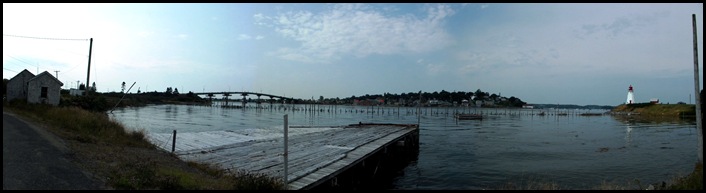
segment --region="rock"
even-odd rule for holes
[[[651,183],[647,188],[646,190],[654,190],[655,189],[653,185]]]

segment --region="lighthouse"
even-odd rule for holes
[[[630,85],[628,91],[626,104],[631,104],[635,103],[633,91],[633,89],[632,85]]]

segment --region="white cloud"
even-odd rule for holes
[[[252,37],[246,34],[239,34],[237,38],[239,40],[248,40],[252,39]]]
[[[140,31],[142,32],[138,32],[138,36],[143,37],[148,37],[154,34],[154,32],[150,31]]]
[[[299,50],[288,48],[282,48],[274,52],[268,53],[268,55],[277,56],[284,59],[294,61],[302,62],[306,63],[310,63],[314,62],[314,60],[308,56],[301,54]]]
[[[655,25],[662,20],[670,15],[670,13],[665,11],[659,11],[659,12],[631,14],[626,16],[622,16],[606,21],[599,21],[599,23],[593,23],[583,24],[579,30],[576,31],[579,38],[583,38],[587,36],[592,36],[603,35],[612,38],[616,38],[643,33],[646,33],[640,31]]]
[[[261,35],[258,35],[254,37],[250,36],[252,35],[244,34],[239,34],[237,38],[237,40],[253,40],[251,39],[260,40],[265,38],[265,37]]]
[[[186,34],[180,34],[173,36],[173,37],[181,39],[187,39],[188,37],[188,35]]]
[[[272,17],[267,17],[260,14],[254,15],[256,24],[266,26],[270,25],[281,35],[301,43],[299,48],[285,50],[297,50],[297,55],[315,59],[314,61],[326,62],[339,59],[348,55],[359,57],[365,57],[373,54],[390,55],[410,52],[419,53],[440,49],[451,43],[451,38],[444,28],[444,21],[456,12],[449,6],[441,4],[426,6],[426,17],[416,17],[412,15],[388,16],[379,9],[363,4],[335,4],[332,9],[319,13],[313,13],[308,11],[288,12]],[[292,56],[287,53],[279,53],[283,56]]]

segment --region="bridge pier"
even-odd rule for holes
[[[228,107],[228,97],[231,95],[229,93],[225,93],[223,94],[225,101],[225,105],[223,106]]]
[[[257,94],[257,100],[256,101],[257,107],[255,108],[260,109],[261,99],[260,100],[261,95],[259,94]]]
[[[207,94],[207,95],[209,99],[209,102],[212,106],[213,104],[213,100],[214,94],[211,93]]]
[[[270,110],[272,110],[273,106],[273,97],[272,96],[268,96],[270,97],[269,103],[270,101]]]
[[[246,106],[247,101],[246,96],[249,94],[245,93],[242,93],[241,96],[243,96],[242,103],[242,107],[245,108]]]

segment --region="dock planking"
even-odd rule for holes
[[[411,134],[416,134],[418,130],[417,125],[383,124],[354,124],[346,126],[331,126],[321,127],[293,126],[289,127],[288,162],[288,189],[310,189],[332,178],[359,163],[364,161],[367,157],[379,151],[385,151],[388,145],[393,144]],[[178,133],[176,138],[175,154],[185,160],[214,165],[228,171],[240,171],[255,172],[277,177],[283,176],[284,169],[283,152],[283,129],[253,129],[238,131],[212,131],[189,133]],[[171,134],[148,134],[150,140],[165,150],[171,150]]]

